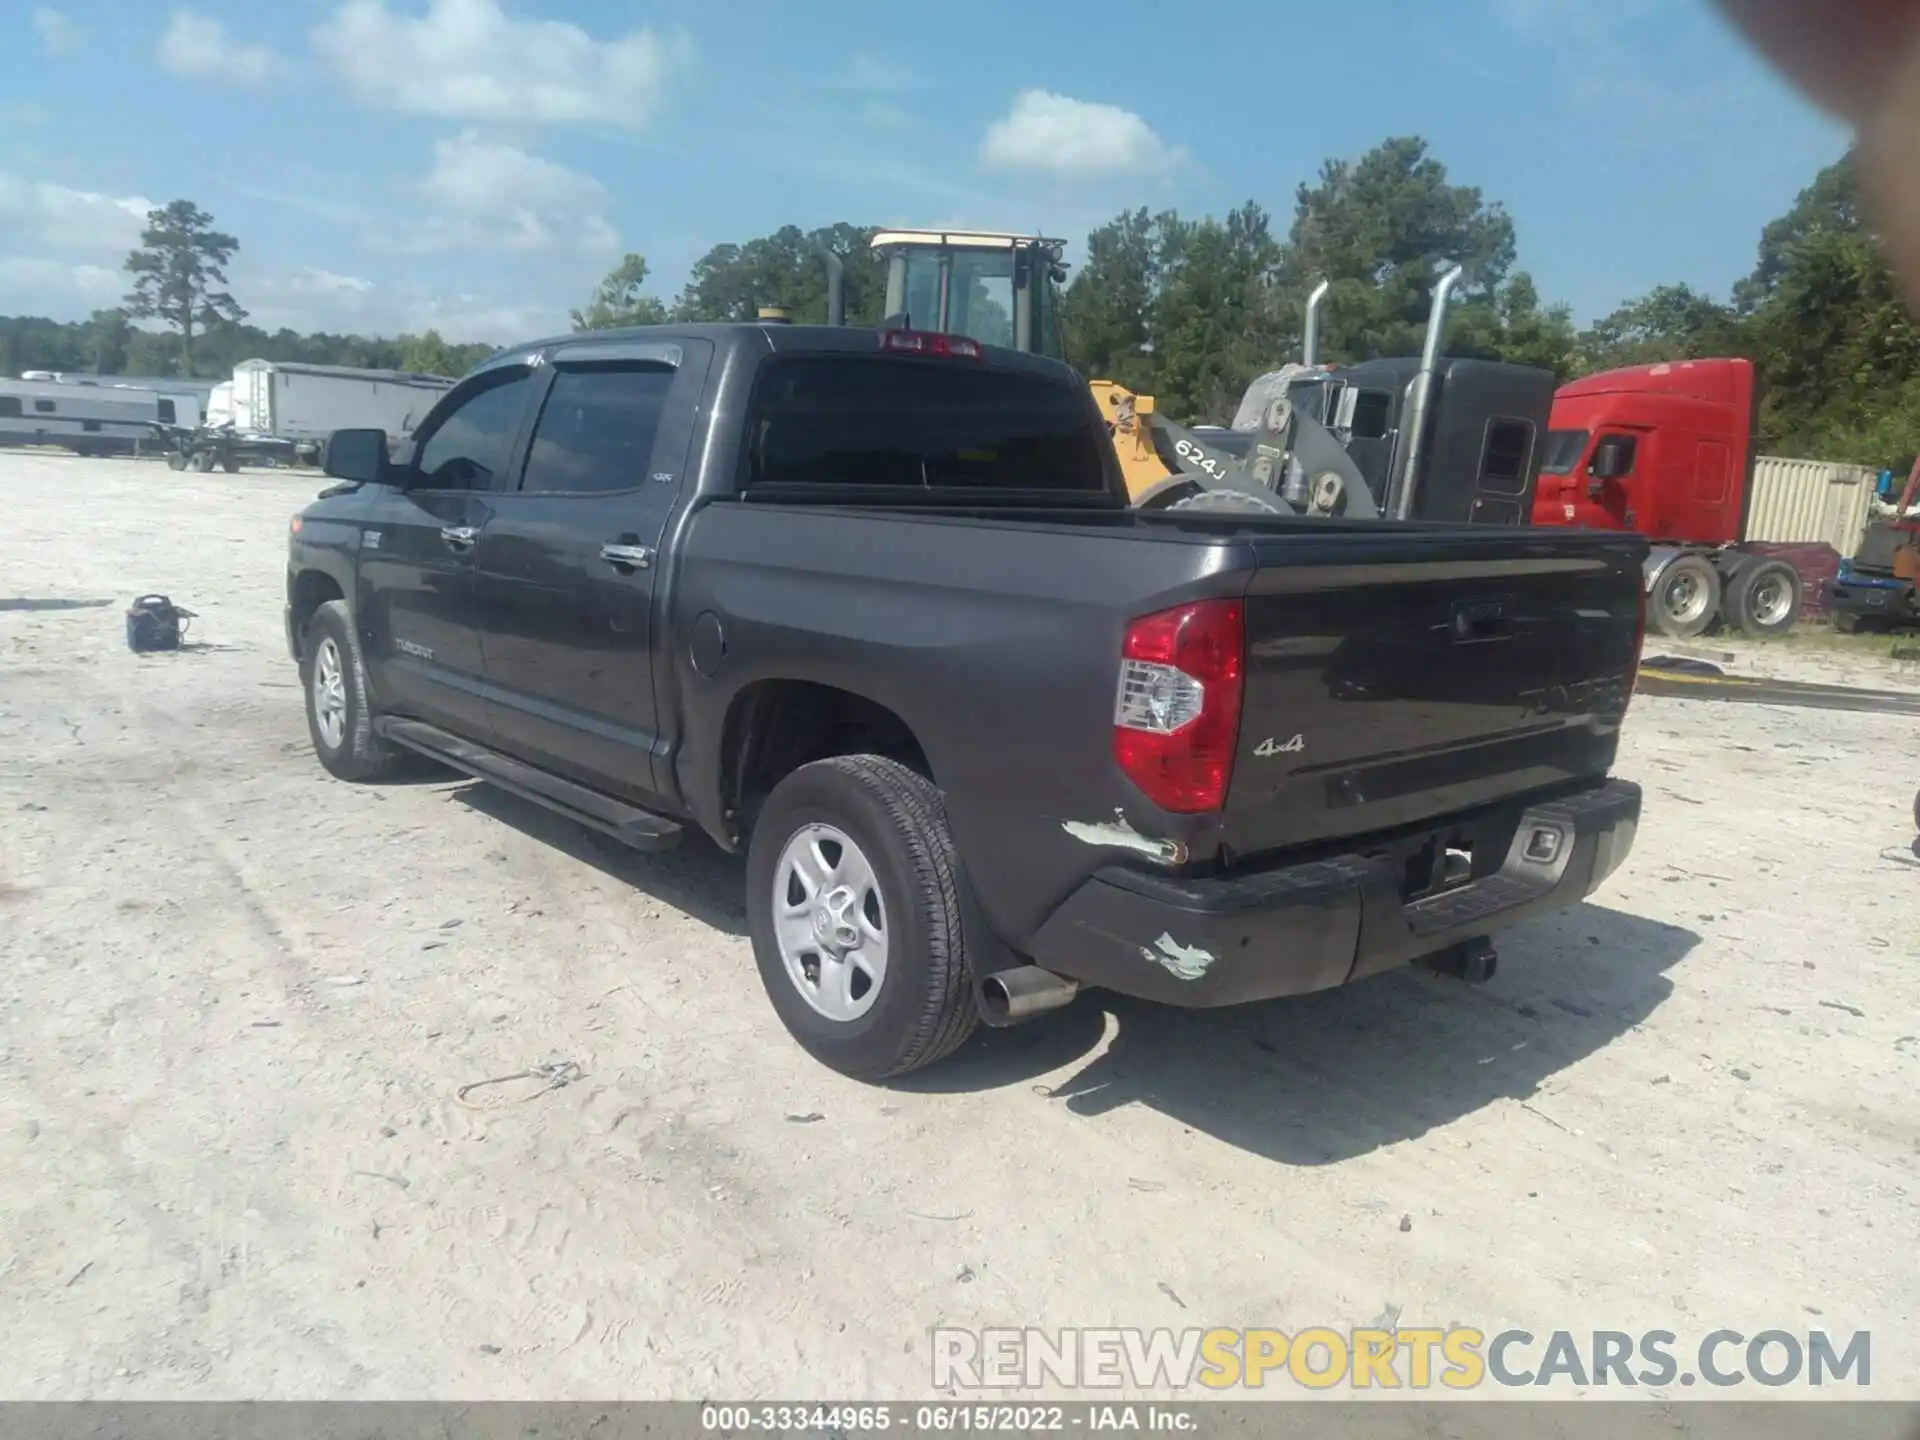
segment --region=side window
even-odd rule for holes
[[[54,401],[47,399],[37,399],[34,403],[34,410],[39,413],[55,413],[56,405]]]
[[[176,422],[176,410],[175,403],[172,399],[162,398],[158,401],[158,418],[161,423],[172,425]]]
[[[533,383],[530,373],[515,370],[487,388],[471,393],[440,421],[418,450],[414,466],[417,476],[416,489],[479,491],[491,488],[494,476],[506,466]]]
[[[1531,421],[1505,417],[1497,417],[1488,421],[1483,448],[1481,480],[1484,487],[1497,493],[1518,494],[1524,489],[1534,444],[1535,428]]]
[[[1392,409],[1393,398],[1390,392],[1378,390],[1356,390],[1351,433],[1352,439],[1381,440],[1387,436]]]
[[[20,397],[15,396],[0,396],[0,417],[11,418],[21,417],[23,413]]]
[[[608,366],[557,370],[537,422],[520,486],[522,492],[595,494],[634,489],[646,481],[655,439],[676,372],[665,366]]]
[[[95,420],[83,420],[82,425],[83,433],[100,433],[102,428],[102,422]]]

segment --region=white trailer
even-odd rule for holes
[[[83,455],[135,454],[144,446],[157,449],[161,432],[179,425],[198,425],[198,404],[190,397],[159,394],[153,390],[117,385],[75,385],[53,380],[0,380],[0,445],[56,445]],[[190,418],[182,417],[183,408],[193,411]]]
[[[313,463],[327,439],[336,429],[380,428],[397,438],[408,437],[442,395],[456,383],[452,378],[408,372],[255,360],[236,365],[232,380],[213,387],[202,428],[184,441],[169,462],[179,469],[237,471],[243,463]]]
[[[249,360],[235,367],[233,379],[233,408],[235,429],[297,441],[324,441],[333,431],[346,428],[379,428],[398,438],[408,436],[439,397],[456,383],[450,378],[397,371],[370,370]]]

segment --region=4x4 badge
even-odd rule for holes
[[[1254,751],[1255,755],[1262,758],[1268,758],[1279,754],[1304,752],[1306,747],[1303,734],[1297,734],[1289,740],[1283,743],[1274,738],[1269,738],[1261,743]]]

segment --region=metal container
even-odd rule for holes
[[[1876,472],[1858,465],[1768,456],[1757,458],[1752,479],[1752,495],[1743,539],[1747,541],[1786,544],[1826,544],[1842,556],[1854,555],[1868,520]]]

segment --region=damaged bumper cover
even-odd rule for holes
[[[1406,964],[1454,945],[1578,902],[1602,884],[1623,862],[1633,843],[1641,807],[1641,789],[1629,781],[1613,780],[1560,798],[1485,813],[1490,832],[1509,837],[1499,869],[1450,890],[1409,901],[1402,900],[1403,866],[1389,855],[1350,853],[1256,872],[1182,880],[1111,865],[1088,878],[1047,920],[1033,940],[1033,961],[1063,976],[1147,1000],[1188,1007],[1222,1006],[1323,990]]]

